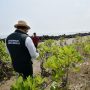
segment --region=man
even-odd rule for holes
[[[37,33],[33,33],[33,35],[32,39],[34,44],[36,48],[36,50],[39,42],[39,37],[35,34]]]
[[[22,21],[18,21],[18,23],[13,26],[16,28],[15,32],[9,35],[6,40],[6,44],[10,54],[12,60],[12,64],[15,71],[21,74],[23,74],[23,78],[27,79],[26,78],[26,77],[30,76],[28,75],[33,76],[33,73],[32,60],[37,58],[39,55],[40,54],[36,52],[36,49],[33,43],[33,42],[30,37],[27,33],[30,28],[30,26],[28,26],[26,22],[21,20]]]

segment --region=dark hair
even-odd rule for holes
[[[33,34],[36,35],[35,31]]]

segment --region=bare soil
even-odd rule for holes
[[[90,90],[90,60],[87,60],[81,64],[80,64],[77,66],[81,69],[77,72],[73,71],[70,71],[69,76],[69,86],[70,90]]]

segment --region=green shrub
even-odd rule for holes
[[[42,90],[43,87],[42,86],[45,80],[46,79],[41,78],[40,76],[36,76],[32,78],[32,77],[29,76],[26,80],[22,80],[24,79],[20,76],[13,85],[12,85],[10,90]]]
[[[11,60],[9,54],[8,55],[7,50],[4,42],[2,41],[0,41],[0,60],[6,61],[10,61]]]

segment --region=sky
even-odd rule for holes
[[[22,20],[26,21],[28,25],[30,25],[31,28],[28,33],[30,35],[32,35],[34,31],[35,33],[36,31],[37,35],[55,35],[68,34],[79,33],[86,32],[90,32],[90,0],[0,0],[0,35],[9,35],[11,33],[15,31],[14,25],[16,24],[18,20]]]

